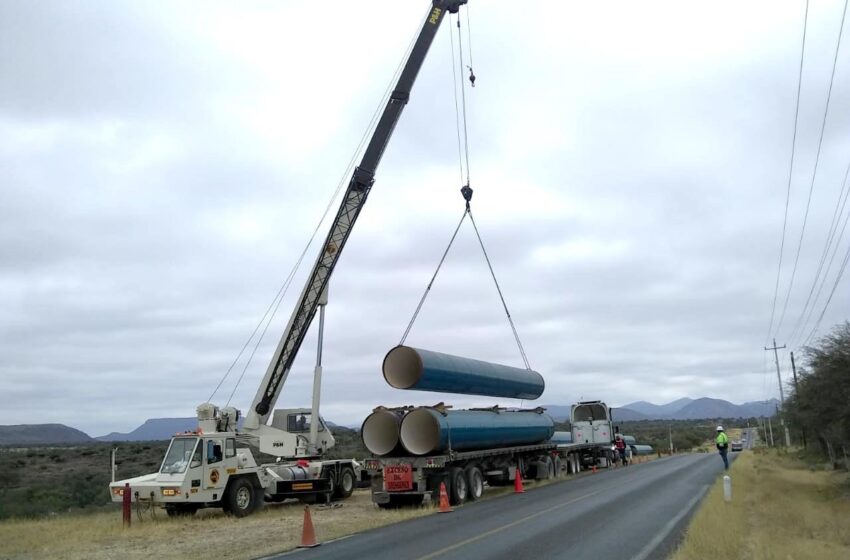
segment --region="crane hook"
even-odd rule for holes
[[[475,86],[476,77],[471,66],[467,65],[467,67],[469,70],[469,80],[473,88]]]
[[[472,190],[468,183],[462,187],[460,191],[462,195],[466,202],[467,212],[470,208],[470,204],[473,193],[473,188]]]

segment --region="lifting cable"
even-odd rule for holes
[[[472,66],[471,33],[466,34],[469,54],[469,64],[464,66],[463,47],[463,36],[459,12],[456,21],[458,37],[458,59],[456,68],[454,58],[455,54],[453,33],[449,33],[451,45],[453,87],[456,116],[459,168],[462,183],[464,179],[464,162],[466,169],[465,185],[460,189],[465,201],[464,211],[424,291],[400,340],[399,345],[403,345],[408,337],[430,292],[463,223],[468,215],[471,222],[504,310],[519,351],[526,369],[531,369],[527,356],[512,318],[479,230],[473,216],[470,204],[473,192],[470,186],[470,171],[467,112],[464,81],[462,79],[458,88],[458,68],[462,76],[465,67],[469,70],[469,82],[474,88],[476,79]],[[467,6],[467,26],[469,26],[469,15]],[[461,93],[460,104],[458,98],[458,89]]]

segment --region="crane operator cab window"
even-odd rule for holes
[[[291,433],[304,433],[310,431],[312,416],[308,411],[307,413],[297,413],[289,414],[287,418],[287,431]],[[319,431],[323,431],[324,427],[320,420],[318,427]]]
[[[207,464],[213,464],[222,461],[223,455],[223,444],[222,440],[215,440],[211,439],[206,441],[206,448]]]
[[[171,443],[161,466],[160,472],[164,474],[176,474],[183,473],[191,462],[193,467],[195,458],[200,453],[195,449],[199,438],[174,438]]]

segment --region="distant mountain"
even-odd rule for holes
[[[638,412],[648,417],[661,418],[672,416],[686,406],[693,402],[693,399],[685,397],[671,402],[664,405],[657,405],[644,401],[639,401],[624,405],[623,408]]]
[[[651,417],[633,409],[625,407],[613,407],[612,417],[614,422],[633,421],[647,420]]]
[[[93,439],[82,431],[60,424],[38,424],[34,425],[8,425],[0,426],[0,445],[34,445],[80,443],[93,442]]]
[[[196,430],[198,426],[197,416],[188,418],[162,418],[148,419],[140,426],[134,430],[128,433],[123,433],[113,432],[104,436],[100,436],[94,439],[102,441],[144,441],[169,440],[175,433]]]
[[[571,406],[557,405],[541,405],[541,407],[546,409],[546,413],[550,415],[556,422],[562,422],[569,421]]]

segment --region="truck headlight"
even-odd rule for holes
[[[180,495],[180,488],[164,487],[161,490],[163,496],[176,496]]]

